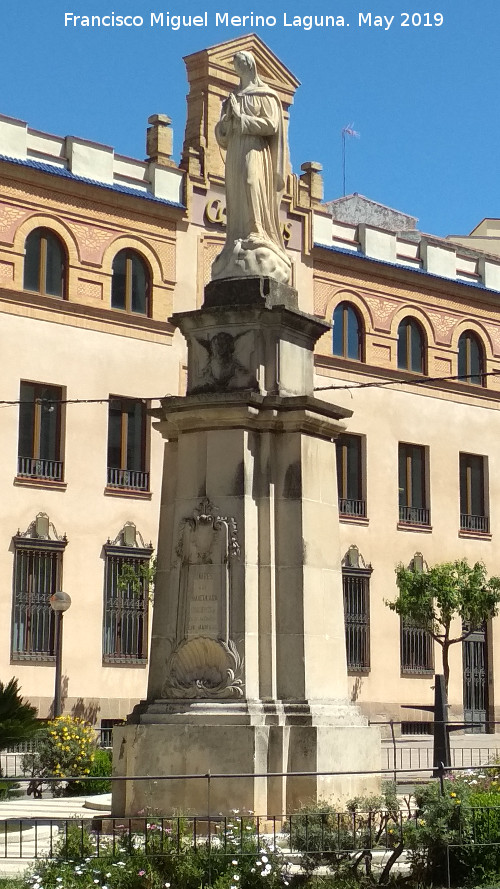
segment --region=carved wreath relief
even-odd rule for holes
[[[167,664],[167,678],[163,691],[163,697],[190,698],[225,698],[243,695],[242,662],[235,643],[229,637],[231,589],[231,562],[240,552],[234,518],[217,515],[216,507],[205,497],[192,515],[181,522],[177,551],[180,564],[176,644]]]

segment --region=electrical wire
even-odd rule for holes
[[[341,385],[339,384],[334,384],[327,386],[320,386],[314,387],[314,391],[339,390],[346,390],[366,388],[380,388],[393,385],[424,385],[429,383],[460,380],[469,380],[474,377],[479,377],[482,379],[486,377],[500,375],[500,370],[493,371],[477,374],[467,374],[443,376],[432,377],[428,376],[415,379],[402,378],[375,382],[374,381]]]
[[[345,384],[334,384],[326,386],[315,386],[313,391],[346,390],[368,388],[381,388],[394,385],[423,385],[431,383],[462,380],[469,380],[474,377],[484,378],[492,376],[500,376],[500,369],[487,372],[475,374],[462,374],[442,376],[424,376],[412,379],[400,378],[387,380]],[[54,404],[107,404],[121,400],[151,402],[160,401],[168,397],[173,397],[171,393],[166,393],[161,396],[112,396],[96,398],[54,399],[38,398],[34,400],[47,405]],[[0,400],[0,407],[13,406],[24,404],[33,405],[33,400]]]

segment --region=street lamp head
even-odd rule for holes
[[[58,612],[64,612],[68,610],[71,604],[71,600],[70,596],[66,593],[62,591],[56,591],[50,598],[50,604],[53,611]]]

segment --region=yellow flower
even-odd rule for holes
[[[450,795],[450,797],[454,798],[456,797],[456,793],[455,792],[451,792]]]

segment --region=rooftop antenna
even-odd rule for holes
[[[341,132],[342,140],[342,166],[343,188],[343,196],[346,196],[346,136],[359,138],[360,134],[354,130],[354,123],[350,123],[342,128]]]

